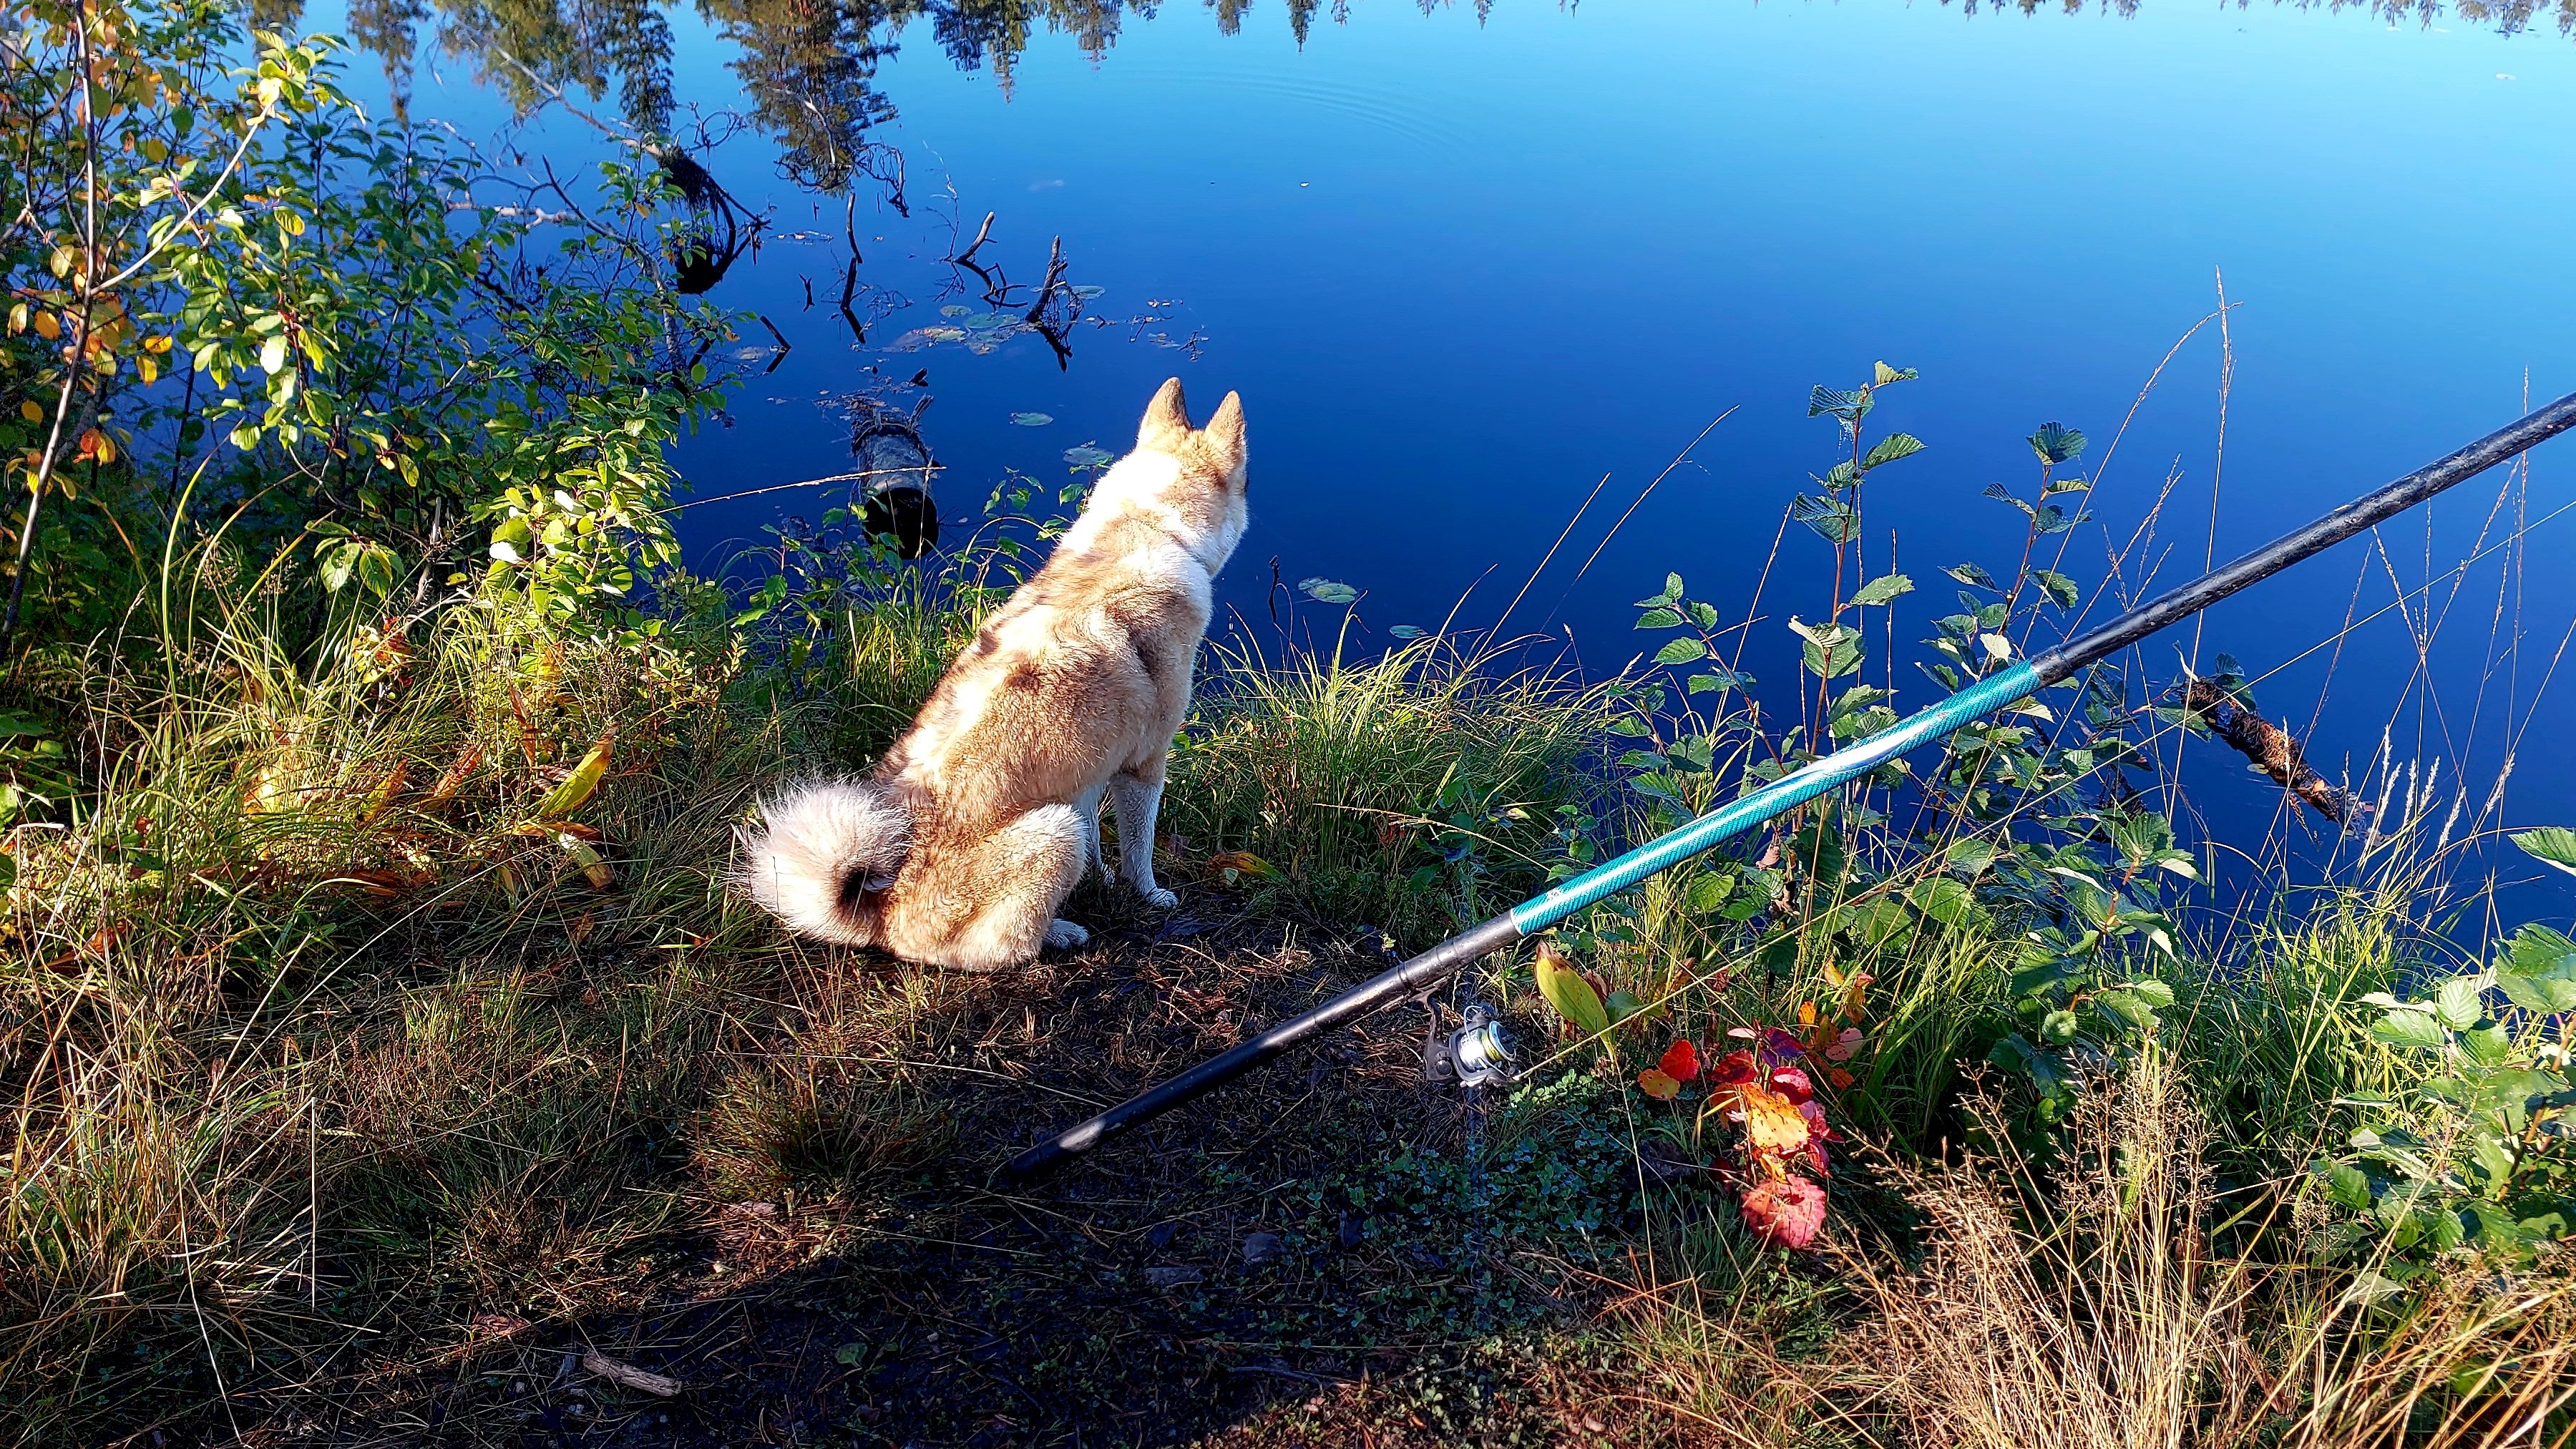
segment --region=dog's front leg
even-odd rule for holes
[[[1083,823],[1085,832],[1085,860],[1087,867],[1097,870],[1105,883],[1110,877],[1103,847],[1101,813],[1104,793],[1107,787],[1103,784],[1090,787],[1077,795],[1072,806]],[[1126,817],[1122,807],[1120,818],[1122,828]]]
[[[1160,802],[1165,784],[1159,774],[1150,780],[1122,772],[1110,781],[1122,846],[1120,876],[1153,908],[1173,909],[1178,903],[1175,893],[1159,887],[1154,878],[1152,860]]]

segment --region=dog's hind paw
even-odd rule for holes
[[[1090,941],[1090,932],[1077,924],[1059,918],[1051,921],[1044,936],[1044,944],[1047,948],[1061,950],[1079,948]]]
[[[1176,909],[1179,903],[1176,893],[1169,889],[1160,887],[1141,892],[1141,898],[1146,906],[1156,910],[1167,911]]]

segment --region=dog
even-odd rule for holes
[[[1152,859],[1168,749],[1189,708],[1197,649],[1211,620],[1213,583],[1248,525],[1245,422],[1240,398],[1230,391],[1202,430],[1192,428],[1179,378],[1162,385],[1144,413],[1135,449],[1105,473],[1044,567],[990,616],[935,688],[911,729],[866,777],[806,784],[763,803],[736,870],[738,884],[793,931],[828,942],[878,947],[917,964],[984,971],[1027,963],[1043,948],[1080,947],[1090,933],[1055,914],[1089,867],[1105,867],[1098,818],[1104,793],[1115,807],[1122,848],[1120,878],[1149,904],[1168,911],[1178,899],[1155,881]]]

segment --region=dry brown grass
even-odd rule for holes
[[[2011,1449],[2046,1443],[2073,1449],[2162,1449],[2188,1442],[2215,1395],[2222,1409],[2245,1386],[2247,1269],[2210,1251],[2213,1188],[2203,1157],[2205,1130],[2188,1103],[2180,1071],[2165,1053],[2150,1050],[2135,1060],[2125,1081],[2088,1093],[2062,1159],[2045,1167],[2010,1152],[1942,1172],[1892,1165],[1889,1174],[1923,1216],[1924,1258],[1915,1272],[1898,1273],[1882,1258],[1852,1253],[1850,1278],[1876,1314],[1870,1332],[1852,1336],[1883,1406],[1924,1442]],[[1989,1100],[1978,1109],[1990,1140],[2003,1141],[2002,1117]]]

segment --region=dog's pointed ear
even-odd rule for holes
[[[1191,426],[1181,380],[1175,376],[1164,383],[1147,406],[1140,427],[1137,445],[1139,449],[1154,448],[1169,450],[1188,436]]]
[[[1247,440],[1245,418],[1239,394],[1229,391],[1202,432],[1202,437],[1229,474],[1240,471],[1247,461]]]

